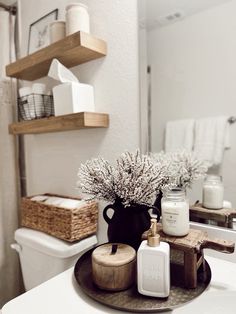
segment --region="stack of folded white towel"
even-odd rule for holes
[[[211,166],[215,166],[221,164],[223,159],[224,150],[230,148],[229,129],[228,117],[224,116],[220,116],[218,117],[214,117],[204,118],[196,120],[191,119],[171,121],[167,122],[166,128],[165,139],[165,151],[168,152],[174,151],[182,149],[189,151],[194,151],[197,157],[200,159],[208,161]]]
[[[32,197],[31,200],[46,203],[44,204],[70,209],[74,209],[79,208],[85,205],[85,200],[80,200],[65,198],[53,196],[43,195],[39,195]]]

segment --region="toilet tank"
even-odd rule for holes
[[[73,266],[83,253],[97,244],[97,237],[94,235],[74,243],[69,243],[46,234],[42,232],[26,228],[20,228],[15,231],[15,239],[18,245],[12,245],[18,252],[19,254],[25,290],[29,290]]]

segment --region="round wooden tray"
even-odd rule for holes
[[[198,271],[198,284],[196,289],[186,289],[178,285],[179,286],[171,284],[170,294],[168,298],[157,298],[144,296],[138,293],[136,285],[134,285],[130,288],[126,290],[118,292],[112,292],[101,290],[93,283],[91,265],[91,256],[93,249],[84,254],[77,262],[74,269],[74,275],[77,282],[84,292],[93,299],[109,307],[119,310],[133,312],[159,312],[173,309],[177,307],[181,306],[197,297],[206,289],[210,282],[211,278],[211,271],[207,262],[205,262],[205,272]],[[181,273],[178,269],[174,269],[174,272]],[[181,279],[180,284],[181,286]]]

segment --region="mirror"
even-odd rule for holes
[[[139,14],[139,26],[140,84],[141,106],[141,135],[142,151],[147,152],[158,152],[164,149],[165,124],[169,121],[184,119],[196,119],[219,116],[236,117],[236,21],[235,17],[236,5],[236,0],[138,0]],[[210,173],[222,175],[224,184],[224,199],[232,203],[232,207],[236,209],[236,181],[234,173],[236,168],[236,147],[234,140],[236,133],[236,123],[231,123],[229,127],[230,131],[230,149],[224,151],[224,157],[220,166],[209,169]],[[202,181],[195,182],[189,192],[190,205],[202,199]],[[212,220],[205,219],[200,221],[215,224]],[[227,226],[236,229],[236,224]]]

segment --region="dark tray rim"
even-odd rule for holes
[[[146,308],[144,307],[134,308],[123,306],[119,306],[111,302],[106,301],[106,298],[100,298],[96,297],[94,292],[98,291],[103,294],[103,296],[107,295],[108,297],[112,294],[126,294],[129,290],[133,289],[137,289],[135,284],[130,288],[126,290],[117,292],[105,291],[100,289],[94,284],[92,285],[93,289],[89,289],[84,287],[84,285],[81,280],[77,275],[79,269],[87,259],[91,259],[91,255],[93,251],[97,246],[96,247],[84,253],[77,261],[74,267],[74,277],[76,282],[83,292],[92,299],[97,302],[109,308],[112,308],[116,310],[137,313],[154,313],[170,311],[182,306],[186,305],[198,297],[206,290],[210,283],[212,275],[211,273],[211,269],[207,261],[205,259],[205,266],[207,278],[205,280],[205,284],[204,289],[194,296],[194,292],[192,297],[188,300],[184,302],[174,305],[168,305],[168,298],[160,298],[150,297],[139,294],[139,297],[145,301],[153,302],[153,304],[159,301],[163,303],[166,302],[167,306],[166,307]],[[186,291],[189,295],[191,291],[195,292],[195,289],[188,289],[180,288]],[[170,290],[172,291],[179,288],[171,286]],[[92,281],[92,274],[91,272],[90,277]]]

